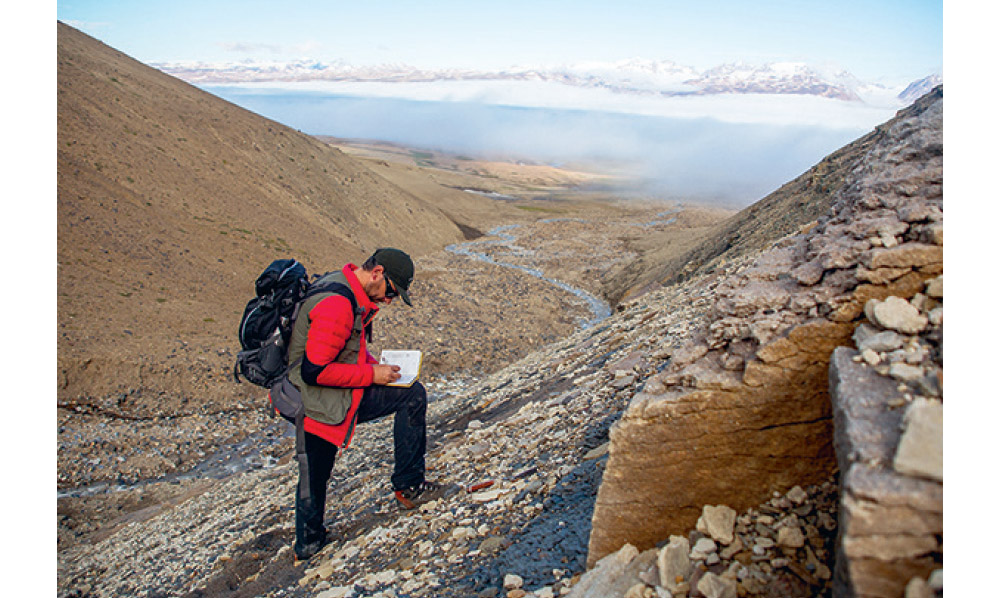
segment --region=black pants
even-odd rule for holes
[[[357,423],[363,423],[381,418],[391,413],[395,413],[393,433],[394,441],[394,472],[390,480],[395,491],[424,482],[426,441],[426,390],[417,382],[408,388],[391,387],[378,385],[369,387],[365,390],[357,415]],[[326,490],[337,453],[337,447],[317,436],[305,433],[305,451],[307,456],[310,496],[304,500],[296,489],[295,511],[296,515],[296,554],[301,554],[309,544],[323,541],[327,534],[323,524],[325,509]]]

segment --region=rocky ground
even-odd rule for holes
[[[830,211],[816,223],[778,240],[743,266],[731,256],[713,297],[713,308],[702,330],[689,336],[662,371],[648,380],[612,429],[610,456],[594,509],[588,565],[617,552],[605,567],[615,570],[641,556],[620,548],[628,542],[645,551],[696,522],[704,503],[745,509],[799,484],[822,484],[833,474],[840,475],[837,556],[833,595],[890,598],[924,596],[940,585],[943,554],[942,455],[943,275],[942,90],[938,88],[879,128],[880,135],[834,195]],[[742,563],[710,572],[688,589],[714,597],[751,593],[752,567]],[[627,586],[629,596],[650,595],[697,574],[686,570],[679,581],[661,569],[653,587]],[[779,536],[810,538],[810,524],[780,517]],[[653,557],[670,561],[684,550],[679,546]]]
[[[271,431],[272,446],[253,469],[237,475],[170,480],[110,495],[101,508],[115,510],[118,518],[81,537],[65,533],[59,566],[59,595],[322,596],[550,596],[568,594],[584,574],[591,513],[606,458],[609,428],[647,379],[664,366],[677,341],[690,333],[708,311],[718,278],[712,276],[684,288],[653,292],[623,306],[606,320],[548,344],[542,342],[513,365],[487,375],[441,374],[427,378],[433,396],[429,412],[428,476],[459,484],[461,491],[415,512],[401,512],[392,501],[388,480],[392,465],[390,421],[360,427],[353,447],[341,456],[334,472],[326,518],[333,542],[306,564],[296,564],[290,548],[293,532],[292,500],[297,473],[280,428]],[[835,536],[834,480],[822,486],[800,489],[740,515],[735,529],[744,549],[718,548],[727,565],[746,559],[747,596],[811,595],[826,592],[825,572],[832,568],[831,538]],[[596,256],[618,257],[614,246],[596,244],[610,226],[567,221],[556,223],[571,239],[545,238],[546,222],[518,231],[517,248],[502,250],[528,263],[534,244],[583,244]],[[693,530],[687,541],[704,552],[704,575],[719,568],[702,540],[712,535]],[[548,261],[538,253],[534,267],[550,273],[574,263],[564,255]],[[801,522],[802,547],[779,541],[790,521]],[[77,497],[60,501],[65,506],[89,502]],[[526,290],[539,279],[520,275]],[[574,297],[574,318],[586,315]],[[498,268],[477,262],[465,264],[469,268]],[[444,265],[454,256],[439,255]],[[471,493],[470,486],[490,484]]]
[[[258,439],[240,450],[251,462],[262,463],[287,449],[270,418],[263,413],[260,389],[249,384],[235,385],[230,373],[237,345],[208,347],[197,341],[179,344],[168,354],[146,356],[137,368],[169,372],[177,360],[201,362],[201,370],[172,372],[172,378],[198,378],[206,388],[196,401],[180,390],[150,396],[139,387],[101,397],[81,397],[61,403],[57,413],[60,546],[96,529],[124,512],[157,502],[155,489],[141,482],[165,477],[183,487],[186,473],[197,467],[213,470],[212,475],[224,475],[236,446],[252,434]],[[592,315],[584,302],[554,288],[550,283],[509,269],[441,251],[417,260],[418,272],[412,291],[416,307],[392,306],[380,314],[372,352],[385,348],[418,347],[426,353],[424,370],[427,380],[446,379],[461,371],[465,376],[489,374],[533,349],[569,334]],[[581,225],[579,232],[610,259],[620,259],[620,241],[615,231],[614,225]],[[563,232],[539,223],[524,230],[541,239]],[[138,485],[137,492],[106,492],[107,488]],[[492,247],[491,252],[521,253],[523,249]],[[206,468],[203,463],[216,455],[225,462]],[[212,388],[225,388],[225,398],[213,398]],[[609,208],[603,215],[613,213],[625,221],[624,211]],[[241,391],[235,399],[228,394],[231,387]],[[260,435],[268,429],[261,455]]]
[[[291,548],[294,533],[292,500],[297,476],[287,425],[265,418],[251,402],[213,415],[158,416],[124,422],[98,410],[66,413],[61,450],[83,472],[117,472],[124,490],[71,484],[83,474],[66,473],[60,507],[59,596],[384,596],[571,597],[620,595],[629,597],[832,596],[840,482],[837,475],[819,484],[797,487],[739,513],[725,505],[705,505],[697,526],[642,553],[628,545],[585,571],[594,501],[607,463],[610,428],[649,380],[655,383],[687,340],[711,320],[713,307],[729,277],[754,266],[750,256],[720,265],[714,273],[628,300],[596,324],[586,302],[543,279],[550,278],[585,288],[628,257],[624,230],[677,227],[677,206],[661,207],[622,217],[593,220],[563,214],[503,230],[514,238],[496,244],[499,235],[478,239],[473,248],[497,264],[447,252],[421,258],[417,268],[427,274],[413,292],[418,308],[385,310],[374,348],[430,347],[426,382],[430,391],[428,476],[455,484],[456,492],[415,512],[400,511],[391,497],[391,421],[360,426],[353,447],[340,456],[332,478],[327,514],[332,543],[307,563],[295,563]],[[874,302],[866,310],[874,328],[858,328],[858,361],[910,388],[903,401],[934,391],[940,379],[943,284],[938,277],[914,300]],[[138,456],[176,464],[153,474],[125,480],[120,473],[128,458],[117,447],[126,447]],[[914,596],[940,594],[941,576],[914,581]],[[921,337],[905,336],[916,318],[924,326]],[[445,325],[420,328],[430,317],[443,317]],[[137,429],[123,436],[123,423]]]

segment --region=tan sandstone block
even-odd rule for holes
[[[844,554],[849,558],[873,558],[885,561],[890,561],[915,558],[941,549],[934,535],[872,535],[859,537],[843,537],[843,546]]]
[[[749,361],[746,366],[743,379],[744,384],[753,387],[760,387],[777,378],[783,376],[784,369],[780,367],[769,365],[759,361]]]
[[[637,410],[634,415],[647,419],[667,418],[671,417],[675,414],[678,403],[677,398],[680,393],[672,392],[662,395],[653,396],[647,395],[637,395],[642,397],[641,410]],[[634,400],[632,404],[637,404]],[[633,415],[633,412],[627,415]]]
[[[857,498],[846,492],[842,498],[841,511],[842,515],[841,520],[842,533],[847,536],[889,535],[898,534],[939,534],[943,532],[943,517],[940,510],[934,511],[923,510],[906,504],[883,504]]]
[[[917,269],[919,273],[926,275],[931,276],[943,274],[944,267],[943,263],[937,263],[924,266]]]
[[[830,320],[840,323],[850,322],[860,317],[864,310],[864,306],[869,300],[874,299],[881,301],[893,295],[907,299],[911,298],[917,293],[923,291],[925,282],[931,275],[911,271],[907,274],[885,285],[866,284],[858,286],[852,296],[851,301],[839,306],[830,316]]]
[[[935,223],[930,226],[931,239],[935,244],[943,246],[944,236],[944,227],[942,223]]]
[[[796,327],[789,332],[788,337],[799,349],[800,355],[807,358],[810,363],[821,361],[825,364],[829,362],[829,356],[836,347],[850,344],[850,338],[853,333],[854,325],[850,323],[821,320],[813,320]],[[805,364],[795,364],[782,362],[782,365],[787,365],[796,369],[803,369]]]
[[[799,352],[798,346],[786,337],[784,338],[779,338],[764,346],[759,349],[756,354],[759,359],[766,363],[773,363],[792,356]]]
[[[885,267],[896,268],[918,268],[924,266],[943,262],[943,247],[939,245],[931,245],[919,243],[906,243],[892,248],[877,248],[871,252],[866,261],[869,268],[881,268]]]
[[[825,351],[825,347],[834,347],[841,343],[845,335],[849,336],[853,331],[853,326],[822,320],[813,320],[797,326],[789,332],[788,337],[800,347],[805,350],[816,350]],[[823,347],[821,350],[816,347]]]
[[[829,315],[830,319],[837,322],[849,322],[855,320],[863,311],[863,304],[856,301],[851,301],[840,305]]]
[[[894,460],[894,468],[903,474],[939,480],[943,480],[943,404],[938,400],[918,399],[908,407],[904,420],[906,426],[899,443]]]
[[[939,299],[943,298],[944,287],[943,280],[943,276],[939,276],[926,282],[925,294],[932,298]]]
[[[943,484],[934,481],[899,475],[886,475],[887,470],[881,466],[863,463],[854,463],[843,476],[841,483],[845,491],[856,497],[888,506],[904,506],[931,513],[943,513]]]
[[[877,559],[857,559],[846,565],[853,588],[853,594],[859,598],[899,598],[904,595],[905,587],[909,580],[916,576],[926,578],[930,572],[941,565],[935,563],[930,556],[917,559],[887,562]]]
[[[856,271],[857,276],[859,280],[875,284],[885,284],[902,276],[910,271],[910,268],[878,268],[870,270],[863,267],[859,266]]]

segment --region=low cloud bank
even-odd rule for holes
[[[440,86],[413,95],[423,99],[357,95],[316,89],[278,89],[256,86],[205,86],[207,90],[234,103],[310,134],[383,140],[413,146],[486,157],[518,158],[555,164],[589,163],[633,179],[635,187],[664,197],[719,201],[746,206],[804,172],[826,155],[862,135],[893,115],[896,110],[821,98],[777,96],[739,96],[680,98],[683,110],[658,104],[657,111],[624,111],[619,102],[614,111],[597,109],[592,96],[588,109],[547,106],[517,106],[502,104],[481,88],[477,97],[470,90],[442,98]],[[567,99],[541,95],[553,104],[572,105]],[[366,91],[374,94],[377,89],[366,83]]]

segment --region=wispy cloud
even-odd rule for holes
[[[247,54],[255,54],[263,52],[267,52],[273,54],[280,54],[283,48],[279,45],[261,43],[247,42],[223,42],[218,45],[225,50],[231,52]]]
[[[886,120],[904,104],[894,95],[899,90],[889,90],[866,98],[867,102],[849,102],[830,98],[796,94],[721,94],[668,97],[651,94],[620,93],[604,88],[587,88],[540,81],[493,81],[467,80],[399,83],[380,81],[326,81],[307,80],[290,82],[235,83],[246,88],[281,89],[296,93],[304,92],[372,98],[411,100],[423,102],[453,102],[559,110],[578,110],[682,119],[708,119],[737,124],[812,126],[833,129],[863,130]]]
[[[298,55],[304,55],[317,54],[323,49],[323,45],[321,42],[313,40],[308,40],[290,46],[289,49],[294,53]]]
[[[299,43],[286,45],[255,42],[223,42],[216,45],[228,52],[247,55],[256,55],[265,54],[284,57],[316,55],[322,51],[323,43],[313,40],[308,40]]]

